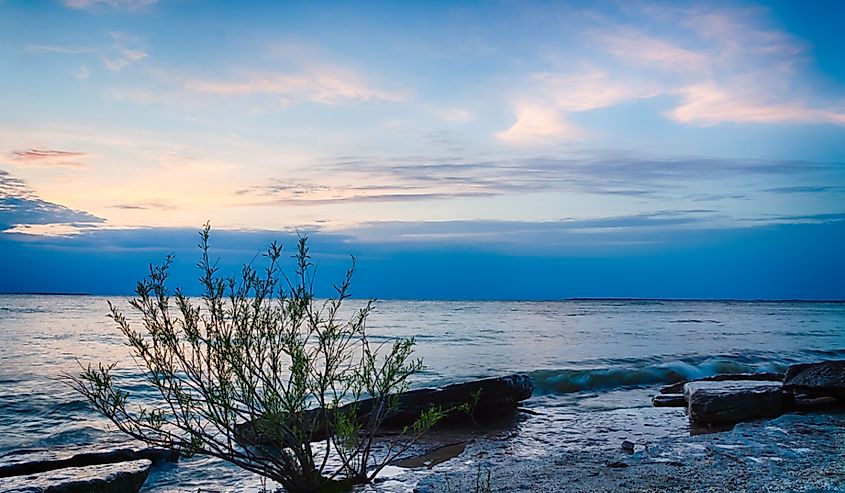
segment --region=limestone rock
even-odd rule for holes
[[[107,464],[145,459],[150,460],[153,464],[164,461],[173,462],[178,460],[179,453],[171,450],[141,446],[141,447],[96,448],[72,447],[52,449],[24,449],[12,451],[0,457],[0,478],[14,476],[35,474],[52,470],[73,467],[80,467],[103,464]]]
[[[780,373],[775,373],[763,372],[761,373],[735,373],[719,374],[703,378],[678,382],[670,385],[663,386],[660,390],[660,394],[678,394],[683,393],[684,385],[691,382],[698,381],[727,381],[736,380],[759,381],[774,381],[779,382],[783,381],[784,375]]]
[[[0,478],[0,491],[7,493],[137,493],[147,478],[152,462],[146,459],[132,461],[57,469],[30,475],[23,475]]]
[[[397,408],[386,416],[382,426],[386,429],[400,429],[413,424],[422,413],[433,407],[439,406],[442,410],[453,410],[465,404],[472,404],[477,397],[472,413],[473,419],[493,418],[515,413],[520,403],[532,396],[534,388],[533,380],[528,375],[514,374],[503,377],[484,379],[449,385],[441,388],[412,390],[399,395]],[[267,444],[284,442],[286,438],[277,431],[272,429],[272,423],[259,419],[238,425],[236,429],[241,442]],[[309,430],[311,441],[322,441],[331,434],[322,409],[314,409],[306,412],[302,419]],[[376,402],[372,399],[366,399],[341,407],[340,412],[348,410],[349,406],[357,406],[357,415],[360,423],[367,423]],[[447,413],[446,421],[468,420],[468,415],[460,410]]]
[[[784,388],[809,395],[821,397],[836,397],[845,400],[845,359],[815,363],[793,365],[788,368],[784,380]]]
[[[779,416],[783,411],[783,390],[780,382],[753,381],[713,381],[691,382],[684,385],[684,394],[687,400],[690,420],[697,423],[733,423],[752,419]]]

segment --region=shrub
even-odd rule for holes
[[[295,272],[289,277],[281,272],[282,248],[274,242],[266,252],[267,266],[261,273],[247,264],[237,276],[222,276],[209,256],[209,225],[200,232],[202,299],[197,303],[178,289],[170,296],[166,283],[173,258],[169,255],[162,265],[150,267],[149,277],[136,285],[136,296],[129,303],[142,317],[141,329],[135,329],[120,310],[109,303],[110,316],[127,339],[134,358],[147,383],[154,389],[155,399],[136,399],[118,384],[113,365],[84,366],[81,374],[69,376],[71,385],[126,434],[150,445],[179,450],[185,455],[199,454],[217,457],[281,484],[287,492],[332,491],[371,481],[386,464],[404,451],[444,414],[433,407],[383,448],[374,447],[376,432],[386,415],[395,409],[398,394],[407,389],[409,377],[423,368],[421,360],[411,358],[414,339],[397,339],[391,344],[371,345],[365,325],[373,306],[372,300],[345,319],[340,311],[349,294],[355,259],[332,299],[321,301],[314,296],[314,270],[306,238],[300,237],[295,255]],[[366,419],[357,416],[356,407],[342,405],[368,397],[374,404]],[[263,441],[244,433],[244,424],[260,424]]]

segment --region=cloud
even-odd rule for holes
[[[276,181],[269,185],[251,187],[236,191],[236,195],[256,197],[263,200],[260,204],[316,205],[343,203],[394,202],[435,200],[453,199],[457,197],[480,196],[490,196],[496,193],[482,190],[465,190],[457,193],[446,191],[436,192],[422,185],[409,184],[381,185],[330,185],[301,182]]]
[[[465,109],[455,108],[442,108],[435,110],[435,114],[440,118],[448,122],[459,123],[468,123],[473,121],[475,117],[471,111]]]
[[[24,51],[28,53],[48,53],[71,54],[86,54],[95,52],[96,50],[92,48],[72,46],[56,45],[46,45],[28,44],[24,46]]]
[[[552,220],[453,220],[431,221],[372,221],[339,228],[325,228],[314,225],[296,229],[301,234],[309,234],[321,250],[341,254],[350,254],[350,245],[364,245],[402,250],[433,247],[448,248],[463,246],[516,253],[554,251],[559,248],[583,248],[588,252],[593,248],[622,248],[673,243],[688,235],[698,235],[702,232],[760,228],[781,224],[828,224],[845,222],[845,213],[770,216],[747,221],[744,225],[724,226],[725,215],[714,209],[659,209],[636,214],[602,216],[593,218],[563,218]],[[67,228],[80,236],[71,241],[82,241],[94,251],[147,251],[153,249],[173,251],[177,244],[184,244],[192,253],[193,241],[174,241],[175,235],[194,239],[197,230],[190,228],[135,228],[129,229],[93,228],[90,221],[73,223],[33,223],[7,230],[7,234],[25,232],[35,235]],[[286,242],[295,241],[294,229],[270,230],[215,229],[213,236],[219,242],[240,244],[235,250],[251,255],[283,236]]]
[[[115,45],[114,49],[116,53],[115,55],[102,58],[102,62],[107,69],[113,72],[118,72],[136,62],[144,59],[149,56],[146,52],[139,50],[129,49],[119,45]]]
[[[741,94],[739,88],[723,89],[710,82],[681,88],[678,92],[683,96],[682,104],[668,112],[672,118],[683,123],[698,123],[708,125],[713,125],[725,122],[744,123],[782,123],[786,122],[803,123],[822,123],[845,124],[845,112],[813,108],[799,102],[776,102],[753,95]]]
[[[24,151],[17,151],[12,153],[15,159],[25,161],[59,158],[63,159],[73,157],[80,157],[86,155],[83,153],[70,151],[52,150],[46,150],[31,149]]]
[[[23,151],[15,151],[9,154],[7,161],[14,165],[23,166],[54,167],[77,168],[84,168],[88,166],[78,160],[87,157],[86,153],[71,151],[40,149],[30,149]]]
[[[31,192],[24,182],[20,179],[13,176],[6,171],[0,170],[0,197],[9,197],[26,196],[32,193]]]
[[[125,68],[149,57],[148,53],[142,49],[134,48],[129,48],[129,46],[135,46],[141,43],[140,39],[133,35],[117,31],[109,31],[109,35],[112,39],[112,43],[111,47],[98,50],[101,54],[100,59],[107,70],[114,72],[119,72]]]
[[[83,65],[73,72],[73,76],[78,79],[81,80],[86,80],[90,77],[90,73],[89,69],[85,66]]]
[[[569,112],[580,112],[603,108],[634,99],[646,99],[660,94],[656,84],[645,83],[634,80],[616,80],[607,71],[592,69],[581,73],[569,75],[562,75],[546,73],[536,74],[532,78],[538,82],[540,92],[560,109]]]
[[[136,37],[120,32],[109,32],[112,42],[111,46],[84,47],[57,45],[26,44],[23,49],[27,53],[53,53],[69,55],[96,55],[108,71],[119,72],[123,69],[149,56],[149,54],[141,49],[127,47],[140,43]],[[83,65],[73,72],[73,76],[81,80],[88,79],[91,75],[88,67]],[[105,4],[110,2],[91,2],[92,6],[101,3]],[[113,2],[117,4],[122,2]]]
[[[662,210],[637,214],[586,219],[567,218],[545,221],[481,220],[423,221],[384,221],[364,223],[353,228],[341,230],[343,234],[349,235],[361,241],[396,242],[467,241],[480,242],[533,243],[541,239],[545,247],[558,244],[565,240],[571,240],[574,235],[591,242],[611,243],[623,236],[629,236],[634,231],[650,234],[659,231],[677,231],[683,227],[710,228],[713,220],[724,218],[717,211],[706,209]],[[603,239],[594,235],[608,235]]]
[[[590,136],[589,132],[575,125],[568,120],[568,114],[604,108],[626,101],[649,98],[659,94],[657,90],[646,85],[632,81],[613,80],[606,71],[591,69],[582,73],[570,74],[536,73],[531,76],[530,88],[527,92],[532,95],[515,104],[516,121],[512,126],[496,135],[499,140],[516,146],[551,144],[561,141],[583,139]]]
[[[845,186],[811,186],[794,186],[778,187],[766,189],[763,191],[768,192],[782,194],[807,193],[811,193],[813,194],[818,193],[841,192],[845,191]]]
[[[745,190],[745,183],[777,182],[781,180],[828,181],[827,174],[838,169],[841,164],[786,160],[761,160],[690,158],[648,158],[617,153],[566,158],[543,157],[490,160],[475,160],[413,156],[386,158],[347,156],[308,167],[314,178],[277,179],[238,190],[236,194],[245,199],[255,199],[257,204],[316,205],[349,202],[389,202],[455,199],[469,197],[488,197],[534,193],[578,193],[609,197],[630,197],[638,200],[712,202],[750,199],[747,195],[730,189]]]
[[[7,171],[0,170],[0,231],[6,231],[16,228],[37,225],[62,225],[77,228],[104,222],[104,219],[83,211],[74,210],[59,204],[46,201],[37,196],[23,181],[11,175]]]
[[[660,96],[674,103],[664,115],[680,124],[715,125],[723,123],[762,124],[784,123],[845,125],[845,97],[822,95],[813,84],[812,61],[808,44],[774,27],[765,10],[643,3],[626,6],[624,16],[606,17],[600,15],[600,27],[575,28],[586,48],[580,53],[568,53],[567,65],[576,69],[540,71],[529,74],[517,85],[519,91],[510,98],[517,122],[496,135],[502,142],[517,145],[589,139],[596,133],[572,126],[570,115]]]
[[[602,233],[577,231],[590,226],[569,221],[533,222],[464,222],[371,224],[348,233],[323,231],[309,235],[313,255],[321,265],[315,289],[318,296],[332,295],[332,281],[341,279],[349,265],[350,252],[358,258],[352,293],[357,299],[516,299],[547,300],[574,297],[601,297],[755,299],[842,299],[845,295],[840,246],[845,239],[845,221],[750,226],[729,230],[700,228],[694,219],[707,213],[692,213],[689,227],[678,229],[658,226],[661,221],[679,220],[686,212],[668,210],[655,217],[605,216]],[[134,280],[143,275],[149,262],[159,262],[168,254],[176,254],[169,286],[183,288],[188,295],[200,295],[196,280],[197,228],[161,228],[115,229],[98,228],[70,236],[37,237],[11,233],[0,235],[0,272],[0,292],[89,292],[102,295],[131,294]],[[212,233],[212,253],[220,258],[220,274],[238,274],[241,263],[265,264],[255,255],[275,240],[289,248],[298,240],[292,231],[252,231],[215,229]],[[401,233],[418,229],[433,234],[416,239]],[[293,261],[286,258],[283,268],[288,273]]]
[[[668,16],[681,20],[680,24],[686,32],[698,38],[700,58],[682,65],[690,77],[677,81],[676,87],[669,90],[680,97],[680,104],[667,114],[678,122],[713,125],[725,122],[740,123],[812,123],[845,124],[845,99],[820,98],[808,81],[811,60],[808,44],[783,31],[771,27],[765,11],[760,9],[712,9],[693,7],[689,8],[669,9]],[[644,46],[628,39],[632,53],[642,52]]]
[[[711,57],[706,53],[692,49],[681,47],[673,41],[654,37],[632,28],[616,30],[612,32],[600,32],[593,37],[605,48],[607,52],[623,60],[650,65],[663,69],[673,71],[705,70],[712,61]]]
[[[778,224],[816,224],[839,223],[845,223],[845,212],[829,212],[831,213],[808,214],[794,214],[780,215],[770,214],[765,217],[744,219],[743,221],[755,223]]]
[[[177,208],[170,204],[162,202],[136,202],[132,203],[127,203],[115,204],[108,206],[110,208],[126,210],[173,210]]]
[[[518,145],[534,145],[564,140],[583,138],[585,132],[576,126],[564,120],[564,117],[559,109],[539,104],[523,104],[516,107],[516,122],[509,128],[496,134],[496,138],[509,144]]]
[[[309,68],[301,73],[255,73],[247,75],[237,80],[224,82],[219,81],[193,80],[187,82],[185,86],[188,90],[210,94],[236,96],[251,95],[273,95],[279,97],[283,103],[297,102],[302,100],[324,104],[336,104],[346,101],[382,101],[395,102],[404,100],[406,95],[396,92],[385,91],[371,87],[361,76],[352,70],[335,67]]]
[[[768,55],[790,58],[803,55],[810,45],[787,33],[774,27],[767,17],[767,9],[751,7],[711,8],[697,6],[687,7],[683,6],[676,8],[668,7],[657,18],[678,22],[688,31],[696,34],[700,39],[714,41],[719,48],[719,55],[723,57],[733,57],[746,60],[749,54]]]
[[[140,11],[144,10],[159,2],[159,0],[64,0],[63,2],[66,7],[74,9],[97,11],[106,8],[117,10]]]

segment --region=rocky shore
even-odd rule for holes
[[[644,394],[643,407],[578,411],[551,398],[531,397],[532,384],[527,377],[515,375],[414,392],[405,397],[406,412],[392,417],[400,424],[418,414],[422,403],[435,398],[454,405],[475,394],[488,420],[457,421],[434,432],[387,470],[376,483],[362,488],[361,492],[478,493],[489,491],[514,492],[537,491],[598,492],[845,492],[845,360],[791,366],[785,374],[723,375],[665,386],[649,406]],[[177,457],[162,450],[126,447],[103,450],[73,448],[58,450],[23,450],[0,457],[0,491],[24,493],[138,492],[156,462],[174,461]]]
[[[406,483],[417,481],[413,490],[420,493],[499,491],[503,492],[548,491],[587,492],[845,492],[845,364],[842,360],[791,366],[785,374],[721,375],[691,382],[682,382],[664,387],[653,401],[655,407],[591,413],[569,413],[565,408],[545,407],[543,415],[526,417],[508,433],[489,433],[462,446],[460,454],[423,474],[393,478],[393,485],[383,491],[408,491]],[[579,440],[566,442],[565,433],[572,428],[595,430]],[[561,441],[547,430],[559,430]]]
[[[824,492],[845,491],[845,413],[824,414],[788,414],[772,420],[763,420],[739,424],[730,431],[692,436],[682,434],[662,437],[636,437],[633,452],[621,444],[597,443],[580,447],[562,446],[546,443],[544,455],[520,458],[519,446],[491,437],[474,442],[458,457],[442,465],[446,473],[432,472],[419,480],[414,490],[420,493],[476,491],[475,486],[480,470],[483,487],[486,483],[486,471],[490,471],[490,492],[565,491],[569,493],[606,492],[783,492]],[[608,426],[626,431],[625,415],[603,415]],[[651,415],[655,423],[667,416]],[[404,491],[397,487],[390,491]]]

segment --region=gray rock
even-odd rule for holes
[[[845,399],[845,359],[836,361],[827,361],[816,363],[792,365],[787,370],[784,380],[784,388],[813,396],[827,396]]]
[[[845,400],[825,396],[820,397],[801,395],[795,395],[794,398],[787,407],[789,411],[808,412],[820,412],[845,408]]]
[[[147,478],[151,465],[151,461],[146,459],[133,461],[58,469],[31,475],[14,476],[0,479],[0,491],[7,493],[137,493]]]
[[[684,386],[684,394],[688,403],[689,419],[697,423],[733,423],[758,418],[775,417],[781,415],[783,411],[783,391],[781,383],[777,382],[753,381],[706,381],[701,382],[690,382]]]
[[[683,394],[680,393],[676,394],[661,394],[655,395],[652,399],[652,403],[654,407],[685,407],[687,404],[686,400]]]
[[[179,455],[177,451],[143,446],[139,447],[99,448],[72,447],[52,449],[24,449],[12,451],[0,457],[0,478],[23,475],[30,475],[57,469],[123,462],[147,459],[154,463],[165,461],[175,462]]]
[[[682,381],[670,385],[664,386],[660,389],[660,394],[679,394],[683,393],[685,384],[695,381],[730,381],[734,380],[757,381],[771,381],[782,382],[784,378],[784,374],[776,373],[760,372],[762,373],[736,373],[720,374],[693,380]]]
[[[423,412],[438,406],[447,413],[443,421],[454,423],[491,419],[515,414],[520,402],[532,397],[534,386],[531,376],[514,374],[508,376],[470,381],[433,389],[418,389],[399,394],[396,409],[387,414],[382,423],[382,429],[401,429],[414,423]],[[236,425],[239,442],[250,444],[272,444],[283,443],[288,439],[277,425],[263,418]],[[322,441],[333,433],[322,409],[317,408],[305,411],[301,419],[309,433],[311,441]],[[367,423],[377,402],[372,399],[364,399],[341,407],[340,412],[347,412],[354,407],[360,424]],[[471,416],[459,408],[463,405],[475,403]]]

